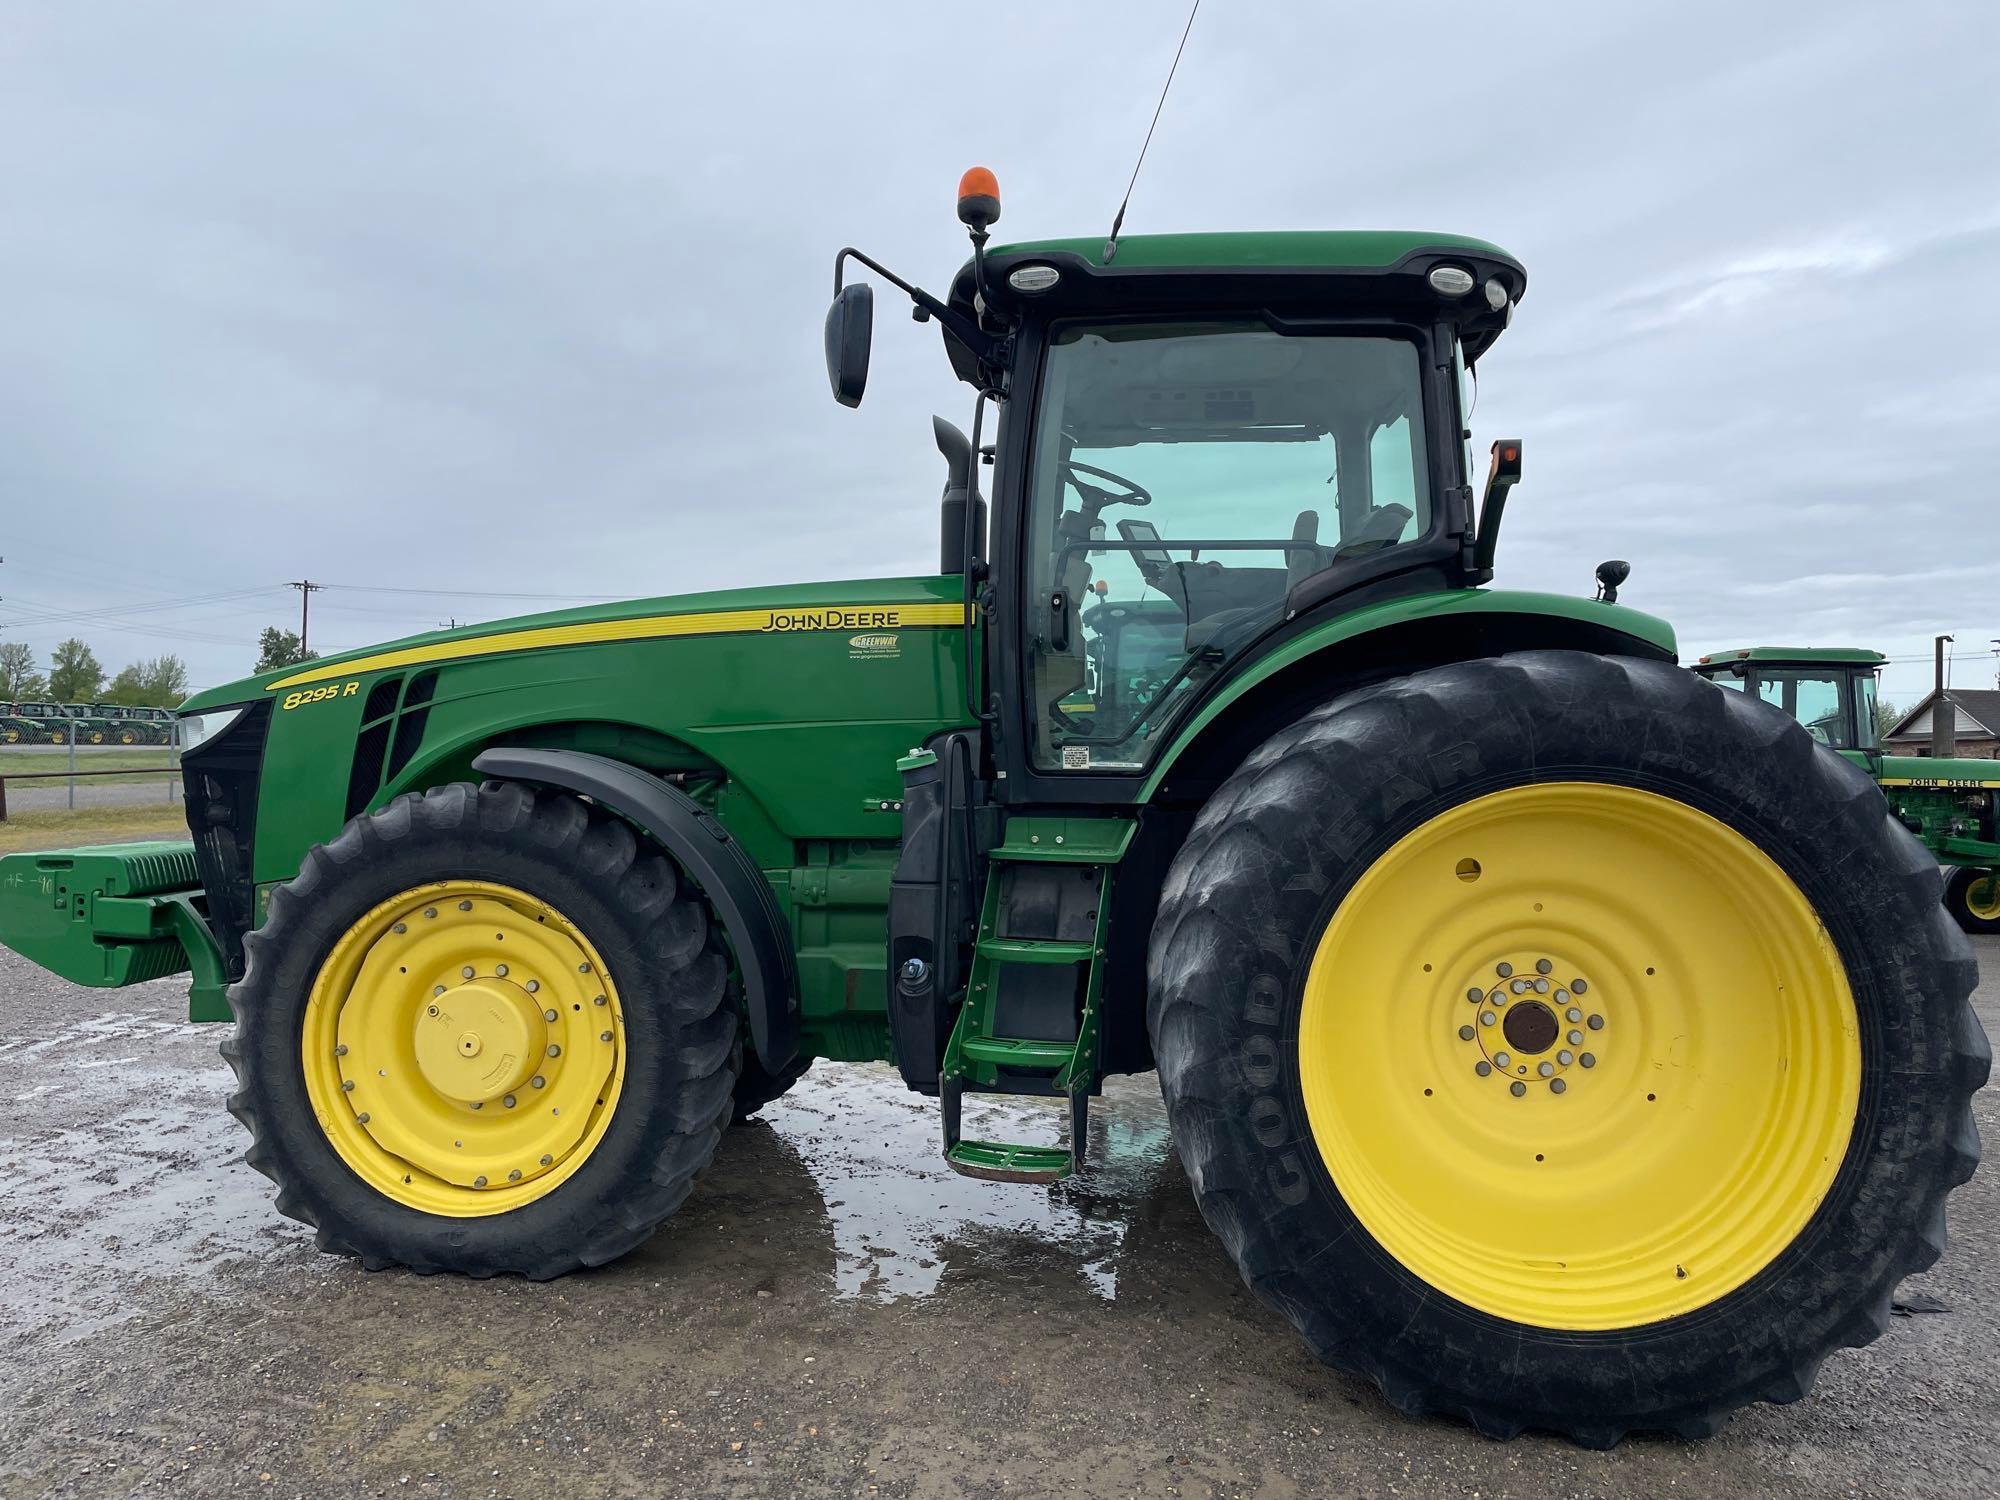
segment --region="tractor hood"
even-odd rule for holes
[[[1918,756],[1883,756],[1877,780],[1886,786],[2000,791],[2000,759],[1938,758]]]
[[[959,624],[963,618],[961,580],[953,576],[916,579],[873,579],[785,585],[647,598],[526,615],[410,636],[281,668],[202,690],[185,701],[178,712],[189,714],[248,704],[287,692],[400,667],[442,664],[513,653],[655,638],[806,631],[865,631]]]

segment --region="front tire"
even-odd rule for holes
[[[1946,885],[1945,904],[1960,927],[1968,933],[1985,936],[2000,935],[2000,870],[1984,870],[1962,867],[1954,870]]]
[[[1252,1288],[1296,1326],[1322,1360],[1368,1374],[1400,1411],[1456,1413],[1493,1436],[1539,1426],[1600,1447],[1637,1428],[1706,1435],[1737,1405],[1799,1399],[1828,1352],[1881,1334],[1895,1285],[1942,1253],[1945,1195],[1973,1172],[1979,1150],[1968,1099],[1988,1074],[1987,1044],[1966,1002],[1976,971],[1937,905],[1934,864],[1891,818],[1871,782],[1778,712],[1667,665],[1551,651],[1440,667],[1336,700],[1274,736],[1212,797],[1168,875],[1150,950],[1149,1023],[1175,1142],[1202,1210]]]
[[[297,877],[273,893],[266,922],[246,938],[246,975],[228,991],[238,1027],[223,1049],[240,1085],[229,1106],[253,1137],[245,1160],[279,1184],[278,1209],[316,1228],[320,1249],[357,1257],[367,1266],[545,1278],[614,1259],[644,1241],[681,1203],[726,1126],[741,1056],[727,959],[707,911],[668,859],[638,842],[630,826],[567,795],[494,782],[446,785],[352,820],[336,839],[309,852]]]

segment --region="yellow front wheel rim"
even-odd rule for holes
[[[407,890],[378,905],[348,928],[327,954],[307,1001],[301,1038],[303,1077],[316,1120],[343,1161],[370,1187],[402,1205],[434,1214],[472,1218],[510,1211],[549,1193],[582,1166],[601,1141],[616,1108],[625,1073],[624,1027],[617,989],[591,942],[557,909],[516,888],[480,881],[447,881]]]
[[[2000,918],[2000,874],[1989,872],[1982,876],[1968,881],[1963,890],[1963,898],[1968,912],[1983,921],[1992,921]]]
[[[1459,1302],[1518,1323],[1573,1331],[1634,1327],[1689,1313],[1744,1285],[1798,1237],[1833,1184],[1853,1132],[1862,1069],[1855,1006],[1842,963],[1818,917],[1786,874],[1743,835],[1681,802],[1632,788],[1564,781],[1492,793],[1445,812],[1404,837],[1368,869],[1333,914],[1313,957],[1302,998],[1298,1041],[1301,1090],[1315,1143],[1344,1200],[1373,1238],[1408,1271]]]

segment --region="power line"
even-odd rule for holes
[[[635,596],[628,594],[551,593],[453,589],[436,589],[401,586],[376,586],[333,584],[319,584],[316,588],[346,592],[381,593],[435,597],[450,597],[600,602],[621,601]]]

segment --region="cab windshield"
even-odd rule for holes
[[[1027,662],[1035,709],[1033,757],[1043,769],[1132,771],[1144,767],[1179,707],[1232,658],[1283,618],[1290,588],[1340,562],[1412,543],[1430,532],[1432,510],[1418,343],[1387,335],[1285,335],[1256,320],[1072,325],[1055,332],[1046,358],[1030,485]]]

